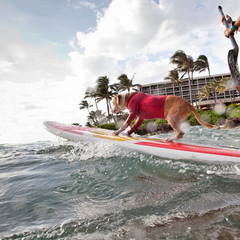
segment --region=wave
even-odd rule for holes
[[[212,210],[207,210],[199,212],[191,212],[180,210],[177,207],[174,211],[170,211],[163,205],[148,206],[104,214],[96,217],[85,219],[69,219],[65,220],[60,224],[55,225],[39,230],[34,230],[16,234],[6,237],[1,238],[4,239],[73,239],[156,239],[156,235],[159,238],[174,238],[177,236],[180,238],[193,238],[198,239],[203,237],[209,239],[216,239],[228,236],[227,239],[231,239],[238,238],[239,234],[239,221],[240,205],[233,205],[222,207],[217,207]]]
[[[232,235],[232,239],[239,237],[240,192],[240,163],[203,163],[191,161],[169,159],[157,157],[125,149],[105,142],[93,143],[82,142],[76,143],[65,141],[59,142],[46,142],[13,146],[1,146],[0,153],[3,157],[0,162],[0,186],[2,190],[0,204],[3,226],[7,230],[1,230],[6,235],[2,239],[98,239],[139,239],[172,238],[177,237],[197,239],[202,235],[206,238],[226,238]]]

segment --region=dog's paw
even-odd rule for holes
[[[170,138],[166,138],[165,137],[164,142],[173,142],[175,140]]]
[[[127,137],[131,137],[132,136],[127,133],[123,132],[122,131],[121,136]]]

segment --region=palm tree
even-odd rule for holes
[[[96,126],[103,123],[103,122],[106,117],[104,112],[103,114],[101,110],[96,110],[98,111],[91,111],[88,116],[87,119],[88,119],[90,124],[94,126]]]
[[[177,65],[177,68],[176,68],[179,72],[183,72],[184,73],[182,77],[187,73],[188,74],[189,84],[190,96],[190,100],[191,104],[193,103],[192,98],[192,93],[191,80],[190,73],[192,73],[192,77],[193,79],[194,66],[194,62],[192,57],[188,55],[186,55],[184,51],[180,50],[179,50],[174,53],[174,54],[170,59],[170,63]]]
[[[212,88],[215,95],[217,94],[218,95],[223,93],[228,90],[226,86],[226,82],[231,78],[222,78],[219,82],[215,80],[215,79],[211,81],[212,85],[208,84],[204,86],[200,89],[198,97],[199,97],[201,101],[203,99],[206,98],[210,98],[212,95]],[[231,93],[230,94],[231,96]]]
[[[109,100],[110,100],[112,96],[112,92],[110,91],[109,90],[109,78],[106,76],[102,76],[98,78],[96,82],[97,83],[96,94],[97,100],[102,101],[100,100],[106,99],[106,104],[107,106],[108,118],[110,114],[109,107]]]
[[[115,95],[121,92],[122,90],[122,88],[120,84],[116,83],[110,85],[109,86],[111,90],[113,95]]]
[[[128,78],[126,74],[123,74],[119,76],[118,79],[120,81],[119,85],[121,86],[121,90],[123,91],[128,90],[129,93],[130,91],[130,89],[136,86],[138,87],[142,87],[141,86],[140,84],[133,84],[133,81],[135,74],[133,76],[131,80]],[[138,89],[134,89],[132,90],[138,91]]]
[[[211,87],[212,95],[214,99],[215,105],[216,103],[216,99],[215,95],[214,90],[211,79],[210,70],[208,59],[205,55],[199,55],[199,57],[197,59],[195,63],[195,67],[196,71],[199,71],[199,73],[204,72],[202,71],[208,70],[210,82]]]
[[[167,84],[167,86],[175,84],[177,84],[180,90],[181,96],[182,97],[183,97],[182,90],[182,84],[181,80],[182,78],[183,77],[179,78],[179,73],[177,69],[175,69],[170,71],[169,70],[169,75],[166,77],[164,77],[164,80],[170,80],[170,82],[171,83]]]
[[[97,126],[98,125],[98,121],[96,117],[96,115],[94,111],[91,111],[87,117],[87,119],[90,121],[88,122],[92,124],[90,125]]]
[[[235,102],[235,98],[234,93],[235,90],[233,84],[228,84],[230,80],[230,83],[232,83],[231,78],[229,77],[227,78],[222,78],[219,83],[218,86],[217,91],[218,89],[219,94],[222,93],[223,93],[228,90],[230,95],[231,101],[233,103]]]
[[[224,80],[223,78],[222,80],[218,82],[214,79],[212,80],[211,81],[211,90],[213,89],[214,94],[215,96],[225,92],[227,90],[225,81]],[[216,105],[216,102],[215,103]]]
[[[223,78],[218,82],[215,80],[212,81],[213,87],[215,90],[215,92],[219,92],[217,93],[219,94],[223,93],[228,90],[226,84],[226,82],[231,78]]]
[[[206,98],[210,98],[212,95],[210,94],[212,94],[210,85],[208,84],[209,85],[204,85],[200,90],[198,94],[198,99],[199,97],[200,101]],[[211,104],[212,106],[212,103]]]
[[[81,110],[87,108],[89,114],[89,108],[93,106],[94,105],[90,105],[90,103],[85,100],[82,100],[80,104],[79,102],[80,107],[78,108]]]
[[[88,87],[85,93],[84,99],[88,98],[92,98],[90,99],[94,98],[96,109],[97,110],[98,110],[97,99],[96,92],[95,88]]]
[[[106,121],[106,117],[105,113],[102,113],[102,110],[97,110],[95,113],[97,120],[98,118],[98,123],[101,124],[102,124]]]

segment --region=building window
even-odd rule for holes
[[[198,84],[205,84],[205,79],[198,79]]]

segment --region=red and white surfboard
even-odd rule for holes
[[[110,141],[120,146],[136,150],[145,153],[165,158],[189,160],[202,161],[215,161],[219,162],[221,161],[240,162],[240,149],[236,150],[221,148],[203,146],[187,144],[180,143],[174,142],[165,142],[161,139],[143,138],[138,138],[122,136],[118,136],[112,135],[113,131],[98,128],[94,128],[82,127],[71,125],[50,121],[47,121],[43,123],[46,129],[57,136],[76,142],[81,141]]]

